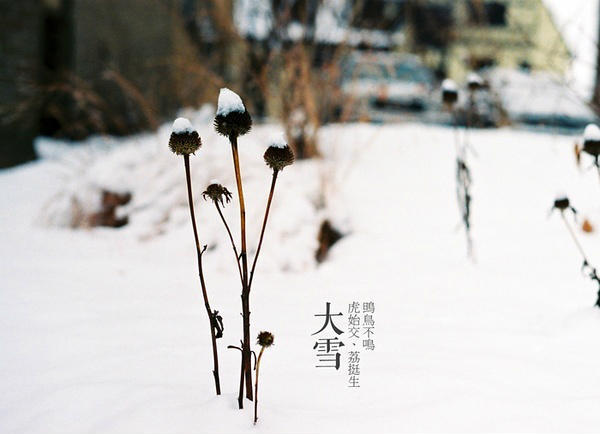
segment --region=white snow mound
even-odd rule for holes
[[[591,124],[587,125],[584,131],[584,140],[587,141],[600,141],[600,128],[595,124]]]
[[[477,74],[473,72],[472,72],[468,74],[467,79],[467,83],[472,84],[476,84],[481,85],[483,84],[483,80],[482,77]]]
[[[227,88],[221,88],[218,99],[217,115],[222,115],[224,116],[232,112],[243,112],[246,110],[242,100],[239,95]]]
[[[269,146],[275,147],[278,148],[284,148],[287,146],[287,142],[283,133],[276,133],[270,138],[269,142]]]
[[[191,133],[195,131],[191,123],[187,118],[179,117],[173,122],[172,131],[172,132],[177,134],[186,133]]]
[[[457,91],[458,89],[456,83],[451,79],[444,79],[442,83],[442,89],[445,91]]]

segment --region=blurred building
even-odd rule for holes
[[[484,0],[436,1],[429,2],[435,8],[446,8],[447,12],[452,18],[443,24],[450,29],[445,32],[447,37],[443,44],[428,44],[423,54],[430,65],[441,65],[447,75],[459,80],[464,79],[469,70],[474,70],[493,66],[551,71],[561,74],[566,72],[570,64],[571,56],[562,36],[542,0]],[[413,20],[413,26],[419,27],[423,24]],[[420,41],[418,37],[415,44],[418,50]]]
[[[17,1],[1,0],[2,5],[0,41],[0,108],[2,115],[0,126],[0,168],[34,158],[33,140],[38,134],[78,140],[93,134],[110,134],[121,135],[158,127],[158,123],[184,105],[195,105],[209,86],[203,75],[197,71],[190,71],[199,64],[200,47],[195,45],[184,13],[195,13],[195,3],[205,3],[186,0],[24,0]],[[196,79],[188,79],[192,74]]]
[[[353,47],[380,50],[398,50],[420,53],[427,63],[442,74],[461,80],[469,70],[490,66],[547,70],[565,73],[570,63],[570,53],[549,12],[541,0],[327,0],[320,2],[313,0],[276,0],[269,6],[271,0],[236,0],[238,9],[245,11],[238,17],[237,24],[242,34],[256,38],[269,37],[269,28],[277,23],[283,24],[283,31],[290,39],[313,38],[324,44],[346,44]]]
[[[264,100],[266,89],[277,81],[260,74],[266,62],[282,70],[269,56],[276,48],[303,44],[307,46],[313,68],[320,68],[343,48],[349,50],[373,50],[417,53],[440,76],[448,75],[461,81],[469,70],[489,66],[539,69],[564,73],[569,66],[570,56],[562,37],[541,0],[101,0],[0,0],[2,7],[0,41],[0,167],[34,158],[32,139],[41,134],[78,140],[95,133],[126,134],[155,127],[179,108],[214,99],[217,88],[226,84],[244,91],[250,107],[256,115],[281,113],[281,106]],[[326,99],[330,99],[327,93],[319,92]]]

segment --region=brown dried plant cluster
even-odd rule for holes
[[[226,230],[234,254],[241,285],[242,315],[243,334],[240,347],[231,345],[228,347],[238,349],[241,353],[238,402],[239,409],[243,408],[244,398],[255,401],[255,424],[257,419],[258,372],[264,349],[272,345],[275,337],[269,332],[260,332],[257,343],[262,347],[255,365],[256,375],[256,382],[252,384],[251,356],[253,352],[250,347],[250,295],[258,259],[262,246],[278,176],[283,169],[294,162],[294,153],[283,139],[270,142],[263,156],[265,163],[272,171],[272,178],[258,243],[253,260],[249,262],[246,235],[246,204],[244,198],[242,173],[238,149],[238,138],[250,132],[252,125],[252,118],[237,95],[227,89],[222,89],[219,98],[219,106],[214,122],[215,131],[228,139],[232,152],[233,169],[235,174],[239,212],[240,237],[238,245],[221,208],[232,201],[233,195],[226,187],[216,182],[211,182],[202,194],[204,199],[213,203]],[[190,165],[190,157],[202,147],[200,136],[187,119],[180,118],[175,121],[169,143],[170,150],[177,155],[183,155],[190,214],[195,242],[199,279],[210,328],[213,358],[213,373],[217,395],[221,395],[217,339],[223,336],[224,329],[223,320],[218,311],[212,309],[209,301],[202,260],[208,246],[200,244],[198,227],[195,216]],[[233,97],[240,104],[231,106],[220,100]]]

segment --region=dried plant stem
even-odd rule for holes
[[[249,296],[247,255],[246,236],[246,229],[245,206],[242,183],[237,140],[237,136],[231,135],[229,138],[231,143],[240,210],[241,244],[241,252],[240,250],[242,273],[242,292],[241,296],[242,302],[243,332],[242,359],[242,363],[239,393],[238,399],[239,409],[243,408],[243,399],[244,379],[245,377],[246,395],[247,399],[252,400],[253,396],[252,373],[250,367],[250,319]]]
[[[215,382],[216,395],[221,395],[220,385],[219,370],[218,356],[214,323],[216,320],[209,304],[206,286],[203,272],[202,259],[202,255],[204,251],[201,247],[199,239],[195,216],[192,191],[189,159],[189,155],[187,153],[184,157],[184,164],[185,168],[188,197],[188,201],[194,236],[197,253],[197,259],[199,275],[205,307],[208,315],[211,335],[213,358],[213,374]]]
[[[257,250],[254,258],[253,263],[250,274],[249,287],[251,288],[252,283],[255,269],[260,252],[264,236],[266,226],[273,197],[277,178],[279,170],[274,170],[273,172],[271,185],[268,199],[263,222]]]
[[[458,205],[461,215],[465,230],[467,245],[467,254],[470,259],[475,261],[473,249],[473,243],[470,230],[470,206],[472,198],[470,192],[471,177],[469,168],[466,162],[468,143],[468,133],[470,125],[470,112],[468,113],[464,140],[461,147],[458,120],[458,115],[455,108],[452,111],[454,119],[454,144],[456,152],[456,193]]]
[[[582,269],[587,270],[588,276],[591,280],[595,281],[598,285],[597,301],[594,305],[600,308],[600,277],[597,273],[596,268],[591,265],[588,260],[586,255],[573,230],[566,219],[562,210],[561,212],[561,216],[567,228],[579,251],[583,258],[583,264]]]
[[[214,203],[228,234],[233,250],[236,260],[236,262],[242,284],[243,284],[243,277],[242,270],[240,264],[240,258],[233,238],[232,234],[220,207],[216,200]]]
[[[585,262],[586,263],[588,263],[587,258],[583,249],[570,225],[566,219],[564,213],[564,212],[561,211],[560,213],[563,220],[568,230],[570,235],[575,243]]]
[[[255,384],[255,390],[254,411],[254,424],[256,424],[258,419],[257,413],[258,401],[258,385],[259,375],[260,363],[265,347],[262,347],[260,352],[256,363]]]

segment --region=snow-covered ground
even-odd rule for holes
[[[209,115],[190,116],[205,143],[192,162],[200,235],[211,248],[205,255],[207,282],[212,305],[224,316],[225,336],[219,341],[223,395],[214,397],[207,320],[198,285],[192,236],[185,200],[183,162],[167,150],[168,126],[153,135],[137,136],[115,147],[95,138],[86,147],[70,150],[46,141],[39,144],[46,158],[22,167],[1,172],[0,266],[0,433],[201,433],[518,432],[597,432],[600,421],[600,311],[594,308],[596,287],[579,273],[581,260],[558,215],[547,216],[556,193],[566,192],[582,217],[588,217],[598,230],[592,234],[577,232],[593,263],[599,264],[600,192],[598,176],[584,156],[582,171],[574,164],[573,137],[505,130],[475,131],[469,136],[477,155],[469,157],[473,176],[473,233],[476,263],[469,261],[455,200],[453,130],[416,124],[331,126],[320,130],[322,159],[298,163],[282,171],[251,299],[253,336],[264,329],[275,333],[275,345],[266,351],[261,367],[260,423],[253,427],[250,402],[242,412],[235,408],[240,353],[225,348],[241,339],[239,289],[233,257],[215,211],[200,196],[208,181],[214,177],[235,192],[229,146],[212,131]],[[352,301],[375,301],[375,351],[362,351],[360,389],[347,388],[346,353],[339,371],[315,368],[314,335],[326,302],[344,313]],[[277,127],[261,125],[239,140],[249,209],[249,244],[255,244],[271,175],[261,160],[267,140]],[[92,209],[102,187],[131,191],[134,200],[122,210],[130,216],[130,224],[120,229],[68,229],[71,198]],[[327,216],[348,234],[333,248],[327,262],[317,267],[313,260],[318,224]],[[236,204],[228,204],[225,211],[237,234]]]

